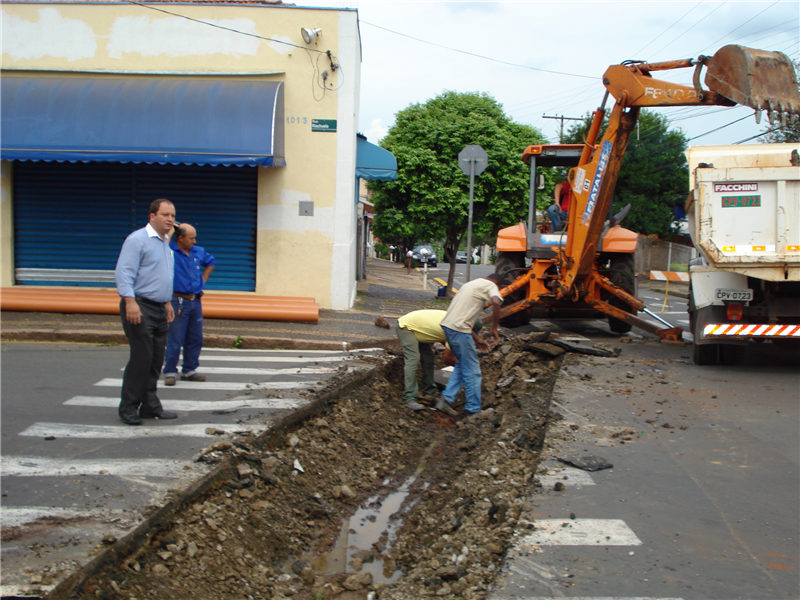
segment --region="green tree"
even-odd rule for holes
[[[631,210],[623,223],[625,227],[644,235],[656,234],[661,237],[668,237],[673,234],[674,206],[676,198],[686,196],[688,188],[688,167],[684,153],[689,143],[682,132],[668,129],[668,119],[663,115],[654,111],[641,110],[637,128],[630,136],[614,193],[614,210],[619,211],[630,202]],[[588,115],[584,122],[572,126],[567,137],[569,143],[579,143],[584,140],[591,119]],[[605,130],[605,123],[600,134]]]
[[[447,91],[423,104],[414,104],[398,112],[395,123],[380,145],[394,154],[398,164],[398,179],[390,182],[373,182],[370,187],[377,214],[374,220],[374,232],[384,241],[412,240],[417,243],[444,240],[444,260],[451,260],[447,290],[451,289],[455,268],[455,254],[465,236],[468,223],[469,177],[460,170],[457,159],[459,152],[468,144],[479,144],[489,155],[488,167],[475,180],[473,208],[473,239],[477,241],[494,238],[498,230],[527,218],[528,169],[521,159],[522,151],[529,145],[543,142],[543,135],[532,127],[511,122],[494,98],[484,93],[460,93]]]
[[[793,143],[800,142],[800,118],[797,117],[793,118],[789,117],[786,121],[785,125],[778,123],[767,123],[766,133],[758,140],[763,143]],[[797,74],[797,78],[800,82],[800,59],[795,59],[792,63]]]

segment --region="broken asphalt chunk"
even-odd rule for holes
[[[551,358],[555,358],[564,354],[565,350],[551,343],[528,343],[523,346],[523,350],[534,353],[542,354]]]
[[[613,468],[613,464],[610,463],[604,458],[592,455],[588,455],[584,456],[569,456],[557,457],[559,461],[585,471],[597,471],[610,468]]]
[[[496,389],[508,387],[515,381],[515,376],[511,375],[499,379],[496,384]]]
[[[557,339],[553,339],[549,343],[559,347],[570,352],[595,356],[602,357],[612,357],[616,355],[611,351],[573,343]]]

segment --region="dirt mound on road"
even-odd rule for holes
[[[522,336],[504,341],[482,360],[484,416],[474,420],[447,417],[433,410],[414,413],[402,407],[402,358],[387,356],[357,388],[339,395],[298,426],[281,433],[280,441],[261,447],[258,439],[239,437],[228,451],[236,454],[236,478],[222,481],[176,516],[171,527],[156,533],[137,553],[89,578],[76,597],[84,599],[279,599],[414,599],[434,595],[443,598],[485,598],[530,491],[546,429],[551,393],[561,360],[522,348],[530,338]],[[463,414],[463,394],[455,409]]]

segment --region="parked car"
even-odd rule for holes
[[[462,263],[466,264],[467,262],[467,252],[465,251],[457,251],[456,256],[456,263]]]
[[[432,246],[428,245],[422,245],[416,246],[413,250],[413,259],[422,265],[422,260],[423,256],[427,257],[427,263],[429,267],[437,267],[437,257],[434,250]],[[425,253],[421,252],[424,249],[428,251]]]

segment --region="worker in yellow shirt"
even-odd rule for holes
[[[417,379],[417,370],[421,363],[422,369],[422,393],[434,400],[439,396],[439,391],[434,382],[434,357],[433,344],[437,342],[445,344],[445,336],[440,324],[447,311],[431,309],[411,312],[398,319],[397,328],[397,334],[403,348],[404,362],[404,386],[403,399],[405,406],[414,411],[425,410],[424,406],[418,402],[419,386]],[[480,331],[483,323],[478,318],[473,329],[475,332]]]

